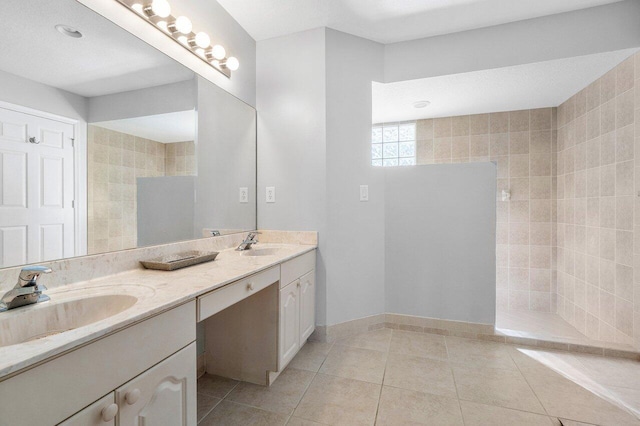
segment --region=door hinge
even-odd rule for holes
[[[72,147],[75,147],[75,138],[69,138],[71,139]]]
[[[71,207],[74,208],[75,208],[75,200],[72,200],[71,203]]]

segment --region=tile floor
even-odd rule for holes
[[[198,417],[200,426],[219,425],[384,425],[422,424],[431,425],[616,425],[640,425],[640,363],[629,360],[533,349],[461,338],[387,329],[381,329],[339,340],[334,343],[308,342],[270,388],[207,375],[198,380]]]
[[[631,345],[593,340],[583,334],[557,314],[531,311],[498,311],[496,315],[496,331],[500,334],[512,336],[527,337],[546,340],[553,340],[579,344],[606,347],[617,349],[634,350]]]

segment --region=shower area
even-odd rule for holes
[[[416,166],[449,163],[492,162],[496,163],[496,334],[627,349],[640,347],[640,294],[636,289],[640,274],[634,272],[634,256],[640,254],[640,230],[638,197],[640,181],[636,181],[636,167],[640,162],[640,54],[634,51],[611,52],[606,59],[584,63],[598,63],[589,80],[583,76],[581,86],[551,106],[471,114],[437,115],[433,118],[387,120],[374,125],[373,165],[389,166],[387,155],[395,154],[375,147],[376,127],[385,136],[385,128],[398,126],[398,135],[414,139],[415,152],[406,149],[396,165],[412,165],[410,154],[414,154]]]

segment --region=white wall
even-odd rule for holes
[[[334,324],[384,312],[384,177],[382,168],[372,168],[370,164],[370,145],[372,106],[371,82],[383,80],[383,45],[333,30],[326,29],[326,99],[327,181],[328,245],[324,254],[327,271],[327,324]],[[362,183],[369,185],[370,201],[359,202],[359,187]]]
[[[257,46],[257,93],[256,102],[258,113],[258,228],[263,229],[302,230],[315,230],[319,232],[319,248],[317,262],[317,322],[324,326],[326,319],[326,306],[324,254],[327,246],[326,223],[326,148],[325,29],[321,28],[259,42]],[[265,204],[265,186],[276,186],[276,203]]]
[[[463,32],[385,45],[385,82],[393,82],[524,64],[610,51],[640,46],[640,1],[628,0],[607,5]]]
[[[232,73],[231,80],[208,65],[158,30],[146,24],[137,16],[116,1],[94,0],[77,0],[81,3],[92,9],[207,79],[250,105],[255,106],[256,80],[256,69],[255,65],[256,51],[256,43],[240,25],[214,0],[171,0],[172,15],[186,15],[192,20],[195,30],[207,32],[211,37],[213,42],[221,44],[226,48],[229,55],[238,57],[240,64],[240,69]]]
[[[385,169],[385,274],[386,312],[393,313],[488,324],[494,324],[496,304],[496,165],[488,163],[448,164]]]
[[[88,99],[89,105],[89,114],[88,121],[92,123],[106,121],[117,120],[175,112],[192,110],[196,109],[197,97],[197,91],[196,76],[192,80],[118,93],[107,95],[92,97]]]

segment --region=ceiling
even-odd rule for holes
[[[87,97],[123,92],[191,79],[194,75],[191,71],[134,36],[74,0],[2,0],[2,15],[11,19],[3,19],[3,34],[0,40],[0,70]],[[63,35],[54,28],[57,23],[73,27],[83,34],[83,38],[73,38]]]
[[[474,29],[591,7],[616,2],[621,0],[412,0],[217,0],[252,37],[258,41],[320,27],[327,27],[383,43],[391,43]]]
[[[94,123],[92,125],[143,138],[163,143],[169,143],[189,141],[195,141],[196,121],[197,116],[194,110],[184,111],[147,116]]]
[[[637,48],[618,51],[489,70],[385,84],[374,82],[372,86],[373,105],[372,116],[373,123],[378,123],[505,111],[509,111],[557,106],[578,92],[637,51]],[[413,107],[414,103],[422,100],[432,102],[428,107],[420,109]]]

